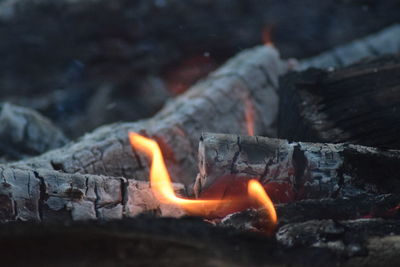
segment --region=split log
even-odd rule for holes
[[[35,111],[30,109],[13,105],[9,103],[0,104],[0,156],[10,160],[20,159],[24,157],[41,154],[51,149],[58,148],[66,144],[68,140],[60,130],[52,124],[52,122]]]
[[[173,180],[187,185],[193,183],[196,175],[197,153],[198,140],[202,131],[210,131],[246,134],[247,130],[246,119],[246,108],[248,103],[252,106],[256,128],[254,129],[256,134],[275,134],[274,126],[278,109],[277,89],[278,85],[278,76],[287,70],[287,64],[279,59],[279,53],[271,46],[261,46],[243,52],[229,61],[203,81],[195,85],[184,94],[171,101],[168,105],[152,118],[134,123],[120,123],[102,127],[90,134],[86,135],[76,143],[72,143],[60,149],[52,151],[41,156],[10,165],[33,169],[40,168],[51,169],[67,173],[79,173],[100,174],[108,176],[120,176],[142,180],[148,180],[148,160],[134,151],[129,143],[127,135],[129,131],[135,131],[149,136],[157,140],[161,147]]]
[[[0,167],[0,216],[0,222],[5,222],[19,220],[23,221],[64,222],[75,220],[89,220],[98,219],[109,220],[135,216],[141,213],[148,212],[157,213],[161,215],[179,217],[184,213],[176,206],[160,203],[152,193],[149,182],[130,180],[120,177],[111,177],[95,175],[69,174],[43,169],[30,170],[8,167]],[[184,193],[183,185],[174,184],[175,191],[179,196]]]
[[[365,58],[372,58],[390,54],[395,54],[400,53],[400,24],[395,24],[379,32],[349,43],[345,45],[339,46],[333,49],[323,53],[317,56],[302,60],[298,66],[298,70],[304,70],[312,67],[328,69],[329,68],[341,68],[352,64]]]
[[[400,151],[394,150],[381,150],[374,148],[349,144],[328,144],[297,142],[291,142],[284,140],[264,137],[206,133],[202,135],[199,147],[199,172],[194,188],[195,194],[200,195],[208,194],[207,189],[216,184],[224,187],[228,190],[234,179],[247,181],[250,177],[257,179],[265,186],[268,193],[275,202],[290,202],[301,199],[313,198],[354,196],[364,193],[400,193],[400,173],[399,169]]]
[[[298,223],[313,220],[350,220],[364,218],[375,218],[396,219],[400,217],[399,206],[400,200],[400,196],[396,194],[372,195],[365,194],[354,197],[346,198],[336,198],[310,199],[287,203],[274,205],[279,219],[279,225],[282,226],[291,223]],[[233,227],[240,230],[263,231],[265,227],[271,225],[265,213],[265,209],[248,209],[231,214],[221,220],[220,225],[225,226]]]
[[[279,138],[309,142],[323,142],[336,143],[343,142],[385,148],[400,149],[400,140],[397,135],[400,130],[400,118],[399,114],[400,106],[400,56],[386,56],[374,60],[366,61],[344,68],[333,71],[311,69],[300,73],[291,73],[280,80],[280,110],[278,124]]]

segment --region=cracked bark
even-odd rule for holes
[[[383,56],[373,60],[365,60],[351,66],[333,71],[310,69],[303,72],[288,74],[280,80],[280,107],[278,126],[278,137],[298,141],[340,143],[349,143],[377,147],[396,149],[400,149],[400,142],[398,135],[400,128],[400,120],[398,115],[400,94],[400,55]]]
[[[7,165],[10,167],[41,168],[68,173],[76,173],[112,176],[122,176],[126,178],[134,178],[138,180],[147,180],[149,163],[142,155],[133,150],[128,141],[127,135],[129,131],[134,131],[151,137],[157,140],[166,159],[169,170],[174,181],[183,183],[187,185],[193,183],[197,172],[196,168],[197,148],[198,140],[202,131],[209,131],[246,134],[245,111],[244,101],[250,96],[256,115],[256,133],[274,135],[276,130],[274,125],[278,109],[277,89],[278,85],[278,76],[286,71],[287,67],[286,62],[280,60],[278,52],[271,46],[262,46],[242,52],[186,92],[169,103],[157,114],[153,118],[133,123],[120,123],[104,126],[91,133],[84,136],[78,141],[38,157]]]
[[[149,212],[166,216],[178,217],[184,214],[182,210],[171,205],[167,205],[159,202],[152,193],[149,183],[144,181],[128,180],[121,177],[113,177],[97,175],[79,174],[68,174],[50,170],[42,169],[33,170],[9,167],[0,167],[0,177],[2,181],[0,185],[0,222],[5,222],[18,220],[25,221],[42,221],[61,222],[77,220],[104,219],[102,220],[119,219],[125,217],[131,217],[144,212]],[[184,194],[184,187],[180,184],[174,184],[175,192],[179,195]]]
[[[206,194],[211,185],[234,186],[235,181],[246,181],[251,178],[258,179],[265,187],[268,193],[274,202],[290,202],[301,199],[329,197],[349,197],[367,193],[377,194],[384,193],[400,193],[400,177],[399,173],[400,151],[394,150],[385,150],[357,145],[347,144],[341,144],[294,142],[290,142],[286,140],[263,137],[241,136],[226,134],[220,134],[204,133],[199,144],[199,172],[194,187],[194,191],[198,197]],[[240,151],[237,149],[240,144]]]

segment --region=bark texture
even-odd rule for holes
[[[208,131],[246,134],[246,102],[251,104],[254,112],[256,125],[255,132],[259,134],[264,133],[275,134],[274,124],[277,116],[278,106],[277,92],[278,82],[278,76],[286,71],[287,67],[286,63],[280,60],[278,52],[270,46],[262,46],[244,51],[229,61],[222,67],[194,86],[184,94],[178,97],[169,103],[157,114],[153,118],[133,123],[121,123],[102,127],[91,133],[86,135],[76,142],[38,157],[10,165],[11,166],[21,166],[35,169],[40,168],[51,169],[67,173],[77,173],[100,174],[110,176],[122,176],[129,179],[148,180],[148,160],[134,151],[128,141],[127,135],[129,131],[135,131],[149,136],[157,140],[161,147],[174,181],[183,183],[187,185],[193,183],[197,172],[197,144],[202,131]]]
[[[304,70],[311,67],[322,68],[341,68],[352,64],[365,58],[376,57],[391,54],[396,54],[400,52],[400,24],[395,24],[387,28],[376,33],[349,43],[349,44],[339,46],[333,49],[323,53],[317,56],[302,60],[297,68],[300,70]]]
[[[276,202],[289,202],[300,199],[345,196],[352,196],[364,193],[400,193],[400,178],[398,168],[400,160],[400,152],[396,150],[381,150],[376,148],[347,144],[330,144],[295,142],[290,142],[286,140],[263,137],[204,133],[201,138],[199,146],[199,171],[194,188],[195,193],[199,195],[212,185],[226,181],[228,185],[235,180],[246,180],[254,177],[264,184],[269,195]]]
[[[400,127],[400,118],[398,114],[400,107],[400,56],[391,55],[364,61],[351,66],[333,71],[311,69],[300,73],[291,73],[280,80],[280,108],[278,126],[279,138],[309,142],[323,142],[336,143],[343,142],[383,148],[400,149],[398,134]]]
[[[99,219],[108,220],[134,216],[144,212],[151,212],[165,216],[172,216],[177,217],[184,215],[182,211],[174,206],[161,203],[156,199],[151,190],[149,182],[130,180],[120,177],[114,177],[95,175],[69,174],[43,169],[30,170],[10,167],[0,167],[0,177],[1,181],[0,188],[0,222],[5,222],[18,220],[22,221],[63,222],[78,220],[88,220]],[[175,184],[174,189],[179,196],[185,193],[183,185]]]

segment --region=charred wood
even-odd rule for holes
[[[224,132],[245,134],[247,130],[246,121],[246,100],[252,105],[255,115],[254,119],[257,126],[255,130],[255,134],[268,133],[274,136],[275,132],[274,127],[278,109],[277,89],[278,85],[278,76],[286,71],[287,67],[286,62],[280,60],[278,52],[270,46],[261,46],[243,52],[236,56],[215,72],[169,103],[157,114],[153,118],[133,123],[120,123],[101,127],[92,133],[86,135],[76,142],[38,157],[29,159],[12,165],[31,169],[42,168],[68,173],[79,173],[100,174],[108,176],[120,176],[142,180],[148,180],[148,160],[134,151],[128,141],[127,135],[129,131],[133,131],[150,136],[159,142],[174,181],[183,183],[187,185],[193,183],[196,175],[197,153],[198,141],[202,131]]]
[[[68,140],[58,128],[52,124],[52,122],[35,111],[30,109],[13,105],[9,103],[4,103],[0,105],[0,157],[5,159],[12,160],[20,159],[29,156],[40,154],[52,149],[58,148],[66,144]]]
[[[400,196],[395,194],[373,195],[364,194],[355,197],[345,198],[335,198],[309,199],[288,203],[275,205],[279,221],[279,225],[282,226],[291,223],[298,223],[313,220],[328,220],[330,219],[335,221],[365,218],[373,218],[396,219],[400,218],[399,204],[400,202]],[[221,225],[233,227],[243,230],[262,231],[269,223],[268,218],[263,209],[248,209],[243,211],[231,214],[221,220]]]
[[[8,167],[0,167],[0,177],[1,181],[0,188],[0,222],[21,221],[64,222],[79,220],[92,220],[96,219],[109,220],[135,216],[141,213],[153,213],[165,216],[179,217],[184,213],[177,207],[159,202],[152,192],[149,183],[144,181],[128,180],[121,177],[110,177],[97,175],[69,174],[43,169],[32,170]],[[178,195],[184,194],[184,186],[179,184],[174,184],[174,189]]]
[[[246,181],[251,178],[257,179],[264,184],[269,195],[276,202],[289,202],[301,199],[331,197],[347,197],[367,193],[379,194],[384,193],[400,193],[400,178],[398,168],[400,160],[400,152],[396,150],[382,150],[375,148],[349,144],[331,144],[296,142],[290,142],[286,140],[263,137],[204,133],[201,138],[199,146],[199,171],[193,191],[198,195],[208,194],[208,188],[218,186],[228,190],[231,184],[238,180]]]
[[[333,71],[310,69],[306,71],[297,73],[291,73],[280,80],[280,108],[278,124],[279,138],[283,138],[298,141],[338,143],[342,142],[394,149],[400,149],[398,134],[400,127],[400,119],[398,115],[400,94],[400,56],[386,56],[377,59],[361,62],[351,66]]]

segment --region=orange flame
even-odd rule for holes
[[[245,119],[247,131],[248,135],[253,136],[254,136],[255,114],[255,112],[253,104],[250,97],[246,97],[245,100]]]
[[[276,225],[278,220],[277,221],[277,216],[276,211],[273,204],[271,200],[260,183],[256,180],[250,180],[248,184],[248,195],[255,199],[264,207],[265,207],[267,214],[268,214],[271,221],[271,224]]]
[[[219,208],[228,208],[230,204],[238,200],[233,199],[227,200],[214,200],[192,199],[188,199],[177,196],[174,192],[170,176],[166,167],[164,161],[160,148],[156,141],[142,136],[138,134],[130,132],[129,137],[130,142],[133,147],[149,156],[152,161],[150,169],[150,182],[152,191],[160,202],[170,204],[175,204],[184,209],[189,214],[203,216],[207,217]],[[277,216],[273,204],[261,184],[255,180],[250,180],[248,184],[248,195],[252,198],[256,200],[265,207],[273,225],[277,223]],[[246,201],[248,199],[242,199],[242,201]]]
[[[274,45],[272,39],[272,28],[273,30],[272,26],[267,26],[263,29],[262,34],[262,38],[264,45],[271,46],[273,46]]]

